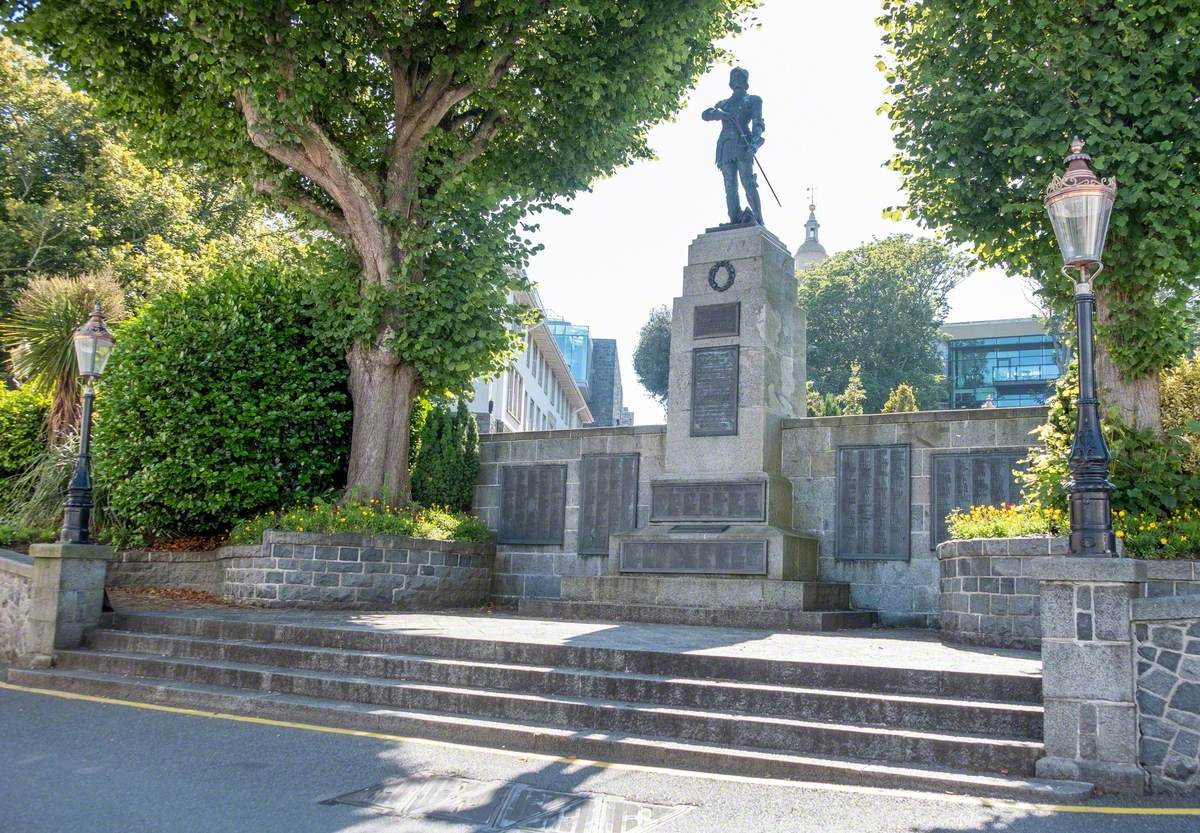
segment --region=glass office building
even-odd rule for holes
[[[591,354],[590,328],[585,325],[575,325],[563,320],[550,320],[546,322],[546,327],[554,338],[570,369],[573,380],[586,392]]]
[[[986,407],[1014,407],[1044,404],[1064,367],[1064,352],[1061,345],[1033,318],[946,325],[944,351],[947,363],[949,406],[956,409]]]

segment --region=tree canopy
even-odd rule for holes
[[[1200,6],[1191,0],[1163,0],[1154,3],[1039,0],[1005,3],[988,0],[885,0],[881,21],[889,54],[882,63],[890,90],[889,113],[898,149],[891,165],[900,172],[910,203],[903,210],[961,242],[970,243],[983,261],[1038,281],[1043,299],[1060,310],[1069,309],[1073,283],[1060,273],[1061,261],[1042,203],[1045,186],[1061,167],[1072,133],[1083,137],[1101,175],[1116,177],[1119,186],[1102,272],[1096,281],[1101,349],[1097,359],[1098,381],[1132,424],[1154,428],[1158,422],[1157,374],[1185,351],[1188,326],[1187,304],[1200,282],[1200,190],[1188,186],[1200,161]]]
[[[457,392],[476,374],[500,372],[518,343],[524,312],[508,300],[532,248],[520,224],[531,211],[547,208],[621,166],[649,155],[647,129],[680,109],[686,92],[720,54],[713,42],[738,29],[753,0],[346,0],[339,2],[213,0],[6,0],[11,30],[44,48],[113,113],[139,127],[165,150],[252,178],[258,190],[315,218],[354,248],[362,267],[355,346],[348,353],[355,417],[348,487],[401,502],[408,498],[409,409],[421,388]]]
[[[934,407],[943,396],[942,364],[936,349],[940,327],[948,313],[947,293],[970,272],[970,260],[931,239],[894,235],[836,254],[801,273],[800,300],[808,316],[808,377],[822,394],[844,390],[850,384],[852,363],[860,363],[866,412],[878,412],[892,389],[903,382],[916,389],[922,408]]]
[[[134,300],[188,280],[213,245],[247,236],[262,214],[252,206],[248,191],[172,163],[148,165],[133,152],[120,132],[101,120],[88,96],[71,90],[39,59],[0,35],[0,317],[10,311],[17,295],[34,275],[73,275],[109,267]]]
[[[647,321],[640,330],[638,342],[633,355],[633,362],[635,373],[640,384],[658,402],[665,405],[669,395],[669,372],[672,314],[670,309],[664,305],[652,309]]]

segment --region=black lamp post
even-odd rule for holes
[[[1079,273],[1074,282],[1078,333],[1080,395],[1077,404],[1076,432],[1069,460],[1071,478],[1067,485],[1071,526],[1069,555],[1088,557],[1112,557],[1116,555],[1116,539],[1112,528],[1110,496],[1115,487],[1108,479],[1110,455],[1102,432],[1094,369],[1093,313],[1095,300],[1091,282],[1103,267],[1102,257],[1111,211],[1117,188],[1115,178],[1100,180],[1091,167],[1091,157],[1083,151],[1083,142],[1076,136],[1066,159],[1066,170],[1062,176],[1054,176],[1046,191],[1045,204],[1064,260],[1063,272],[1069,276],[1072,269]]]
[[[74,331],[73,341],[78,370],[86,385],[83,397],[79,454],[64,506],[64,518],[60,538],[63,544],[91,544],[90,525],[93,503],[90,458],[90,432],[95,381],[100,378],[116,340],[105,325],[98,300],[88,320]]]

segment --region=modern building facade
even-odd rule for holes
[[[946,363],[948,407],[953,409],[988,407],[1018,407],[1044,404],[1065,367],[1067,358],[1064,346],[1048,333],[1042,323],[1033,317],[945,324],[942,331],[944,339],[940,347]]]
[[[592,345],[589,326],[585,325],[578,325],[559,319],[546,320],[545,325],[554,338],[569,367],[573,379],[587,397]]]
[[[623,394],[616,340],[612,339],[592,339],[592,352],[589,375],[588,390],[588,402],[593,418],[593,426],[598,427],[616,426],[622,424],[623,402]]]
[[[593,421],[584,393],[574,379],[568,359],[563,353],[546,323],[539,323],[526,332],[525,347],[514,363],[498,377],[489,381],[478,380],[474,383],[471,408],[479,423],[481,433],[501,433],[579,428]],[[514,293],[514,301],[544,310],[540,297],[535,290]]]

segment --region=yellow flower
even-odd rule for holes
[[[1123,538],[1126,536],[1125,535],[1124,531],[1118,530],[1115,534],[1117,538]]]
[[[1126,510],[1121,510],[1118,512],[1118,516],[1122,518],[1126,517]]]
[[[1160,537],[1160,544],[1164,545],[1164,546],[1168,544],[1169,542],[1167,538],[1166,537],[1162,537],[1161,539]]]

